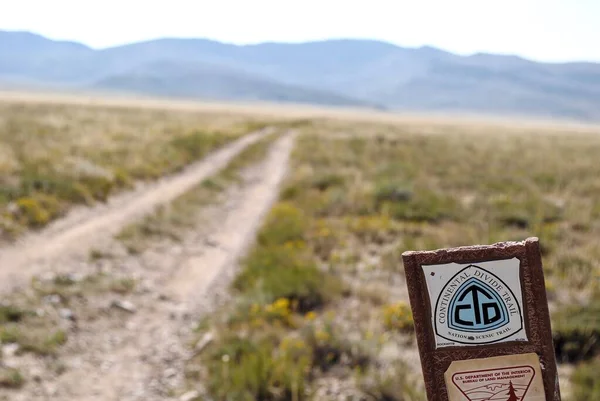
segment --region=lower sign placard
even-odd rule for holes
[[[445,374],[445,379],[450,401],[546,401],[539,359],[536,353],[524,354],[458,361],[452,362]]]

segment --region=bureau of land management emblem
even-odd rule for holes
[[[447,388],[449,401],[546,401],[544,391],[541,367],[538,355],[534,353],[513,355],[457,361],[453,361],[444,375]]]
[[[510,341],[527,341],[524,325],[522,294],[520,280],[520,264],[517,258],[493,261],[470,264],[422,265],[426,280],[431,303],[432,323],[436,339],[436,348],[452,346],[472,346]]]

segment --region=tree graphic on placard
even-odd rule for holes
[[[516,392],[513,386],[512,381],[509,382],[508,399],[505,401],[518,401],[519,399],[516,394]]]

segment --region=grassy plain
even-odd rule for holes
[[[128,103],[94,106],[27,101],[0,103],[0,231],[6,237],[49,222],[77,203],[94,203],[138,180],[152,179],[177,170],[215,148],[258,126],[263,118],[300,119],[295,127],[300,131],[286,183],[232,284],[233,301],[200,324],[199,340],[210,330],[215,340],[186,365],[189,384],[204,383],[214,399],[241,400],[323,400],[357,396],[361,399],[409,401],[424,400],[417,352],[400,255],[404,251],[540,237],[552,313],[557,358],[563,366],[572,366],[573,372],[561,382],[573,401],[593,400],[600,397],[598,370],[600,366],[600,201],[600,129],[570,125],[464,122],[377,115],[373,117],[320,113],[303,110],[278,116],[278,109],[228,113],[226,107],[198,110],[191,105],[178,110],[150,102],[147,108],[134,108]],[[6,299],[0,308],[0,342],[19,345],[20,351],[50,356],[58,352],[67,335],[57,310],[91,294],[110,292],[125,294],[135,289],[136,281],[129,278],[101,275],[85,278],[55,277],[48,281],[34,281],[29,296]],[[261,142],[239,155],[228,168],[143,221],[125,228],[119,237],[132,252],[138,252],[158,238],[177,239],[196,207],[215,198],[243,167],[263,156],[268,142]],[[0,387],[20,387],[24,380],[18,370],[0,368]],[[107,257],[93,251],[90,259]],[[41,301],[48,313],[38,313]]]
[[[141,180],[151,180],[180,170],[188,164],[201,158],[209,152],[261,126],[261,122],[249,116],[170,110],[142,109],[131,107],[117,107],[39,103],[0,102],[0,240],[14,238],[27,229],[42,227],[63,214],[73,205],[103,202],[112,194]]]
[[[597,246],[600,235],[600,134],[571,130],[559,131],[530,128],[457,125],[347,123],[339,121],[315,121],[299,138],[292,161],[291,173],[276,205],[258,235],[256,246],[246,259],[233,286],[236,301],[202,327],[217,333],[215,343],[191,365],[190,372],[202,372],[194,363],[205,366],[205,377],[192,375],[191,380],[206,380],[215,398],[239,400],[263,399],[276,400],[331,399],[356,396],[379,400],[417,400],[424,399],[400,254],[406,250],[428,249],[540,237],[553,316],[558,361],[577,367],[571,381],[566,377],[563,386],[576,401],[593,399],[598,396],[598,379],[594,374],[600,353],[600,253]]]

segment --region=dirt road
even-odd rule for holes
[[[159,244],[138,255],[129,255],[104,261],[104,271],[121,271],[140,280],[137,290],[122,300],[133,308],[129,312],[112,307],[114,300],[103,297],[87,299],[85,307],[76,310],[78,323],[74,334],[60,352],[60,373],[52,369],[48,362],[34,357],[25,357],[25,369],[36,377],[22,389],[9,395],[11,400],[122,401],[180,400],[185,389],[184,364],[190,353],[189,343],[193,338],[192,327],[199,317],[214,306],[215,298],[225,294],[237,260],[252,242],[262,219],[277,197],[279,186],[287,171],[288,161],[294,141],[294,134],[287,134],[275,142],[264,161],[246,171],[241,184],[227,190],[223,203],[213,205],[204,210],[194,229],[189,232],[180,244]],[[79,271],[92,271],[96,268],[89,259],[80,259],[72,266]],[[103,250],[108,252],[120,246],[116,241]],[[202,391],[202,383],[195,383],[199,395]]]
[[[247,135],[217,151],[200,161],[189,166],[181,173],[163,179],[132,192],[114,197],[106,204],[95,208],[75,210],[65,218],[50,225],[47,229],[23,238],[18,245],[0,250],[0,291],[9,291],[28,282],[32,275],[38,274],[48,269],[48,264],[65,263],[70,258],[85,255],[91,248],[103,243],[117,233],[128,223],[152,211],[156,206],[169,202],[221,169],[236,155],[246,147],[264,137],[271,130],[268,129]]]

